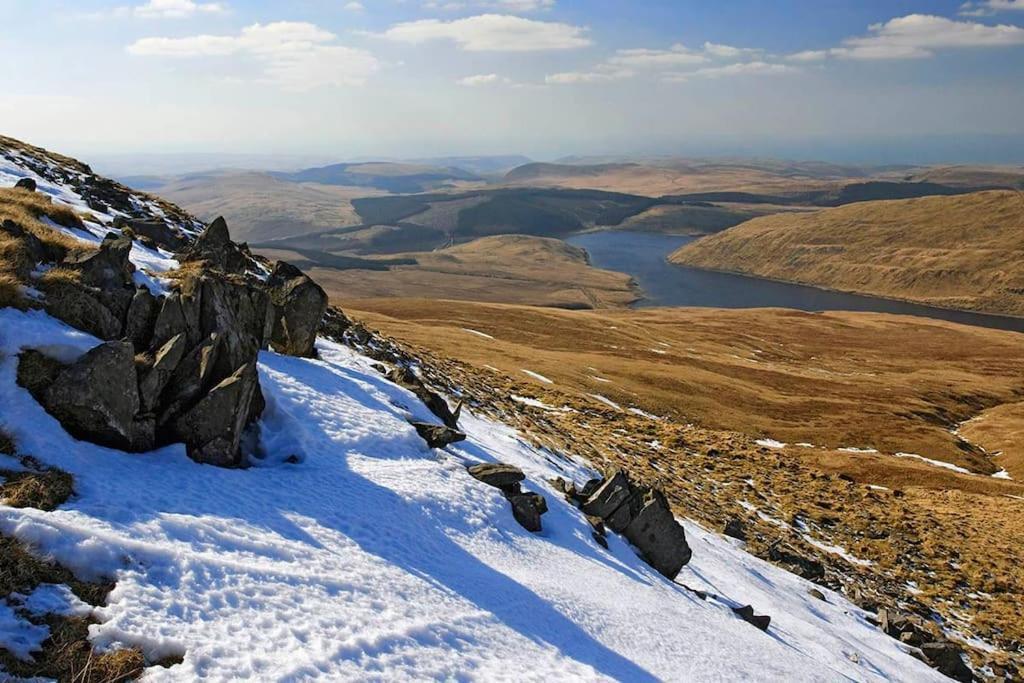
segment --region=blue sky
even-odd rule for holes
[[[1024,161],[1024,0],[923,1],[871,0],[775,0],[293,0],[286,2],[227,0],[0,0],[0,132],[77,153],[205,152],[315,154],[338,157],[518,153],[546,159],[568,154],[752,154],[865,161]]]

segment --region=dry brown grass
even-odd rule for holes
[[[555,239],[515,235],[503,235],[484,238],[447,249],[430,252],[397,255],[415,257],[417,265],[391,267],[387,271],[339,270],[327,268],[311,268],[307,271],[334,299],[374,297],[422,297],[525,304],[566,308],[599,308],[624,306],[639,297],[626,274],[592,268],[587,262],[585,252]],[[280,251],[260,250],[263,256],[288,260],[296,255]]]
[[[842,290],[915,301],[938,306],[1024,316],[1024,192],[992,191],[957,196],[857,203],[811,213],[778,215],[759,218],[687,245],[670,257],[673,262],[696,267],[736,272]]]
[[[1004,468],[1015,480],[1024,481],[1024,401],[999,405],[983,412],[973,419],[961,426],[960,433],[964,438],[993,454],[993,459],[997,466]]]
[[[8,273],[0,273],[0,308],[9,307],[21,308],[25,303],[21,288],[21,284],[16,277]]]
[[[0,503],[17,508],[34,508],[46,511],[53,511],[73,494],[73,478],[63,471],[44,468],[22,471],[7,471],[0,468],[0,477],[4,478],[0,486]]]

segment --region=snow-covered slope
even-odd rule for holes
[[[138,645],[151,657],[182,653],[181,665],[147,670],[146,680],[467,679],[491,680],[594,679],[645,680],[944,680],[941,675],[904,653],[900,644],[866,622],[864,613],[835,593],[824,603],[807,594],[812,584],[747,555],[735,542],[687,523],[694,558],[677,581],[715,595],[706,600],[654,572],[614,535],[607,552],[593,542],[587,520],[544,482],[558,475],[581,482],[593,475],[586,466],[531,447],[509,428],[469,414],[462,416],[468,440],[444,451],[428,450],[406,419],[435,420],[412,394],[388,382],[353,350],[321,340],[319,361],[261,353],[259,375],[269,405],[261,421],[267,458],[253,469],[229,470],[195,464],[179,445],[135,456],[74,440],[15,381],[17,351],[33,345],[70,359],[99,342],[43,314],[0,309],[0,427],[12,434],[23,451],[75,475],[77,495],[54,513],[0,506],[0,528],[86,576],[108,575],[118,582],[92,633],[97,646]],[[468,476],[465,464],[497,460],[519,465],[528,475],[528,488],[544,493],[551,507],[540,534],[529,534],[515,523],[502,494]],[[749,603],[774,619],[766,634],[735,616],[730,607]],[[9,618],[0,625],[0,639],[13,628]]]

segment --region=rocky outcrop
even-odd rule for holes
[[[126,217],[120,217],[114,218],[113,227],[120,229],[127,228],[136,235],[150,241],[156,245],[172,252],[178,252],[186,248],[188,244],[188,238],[176,228],[169,225],[162,220]]]
[[[921,646],[922,655],[925,662],[946,676],[961,683],[971,683],[974,679],[973,673],[963,660],[963,650],[949,642],[931,642]]]
[[[178,253],[178,259],[184,262],[203,261],[210,268],[218,270],[224,273],[244,275],[253,261],[252,257],[242,247],[231,240],[227,224],[223,217],[218,217],[186,248]]]
[[[198,462],[228,467],[238,467],[244,462],[239,448],[243,433],[250,417],[251,407],[258,385],[255,361],[242,367],[214,387],[190,409],[176,419],[173,428],[178,438],[185,442],[190,457]]]
[[[656,489],[635,485],[623,471],[618,470],[605,480],[590,480],[577,495],[581,509],[587,514],[602,519],[609,528],[622,535],[637,549],[644,560],[660,573],[673,580],[692,555],[685,536],[685,531],[675,518],[663,493]]]
[[[541,516],[548,511],[546,500],[541,494],[521,491],[521,482],[525,480],[525,474],[517,467],[502,463],[486,463],[470,466],[467,469],[471,476],[488,485],[500,489],[510,504],[514,519],[525,529],[531,532],[542,532]]]
[[[328,304],[328,298],[324,290],[300,270],[292,265],[278,261],[266,282],[274,309],[274,321],[270,344],[275,351],[289,355],[312,358],[315,354],[314,345],[317,333]]]

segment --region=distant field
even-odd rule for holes
[[[671,257],[672,262],[695,267],[724,270],[952,308],[1024,316],[1024,194],[1010,191],[989,191],[949,197],[932,197],[908,200],[859,203],[812,213],[774,215],[756,219],[685,246]]]

